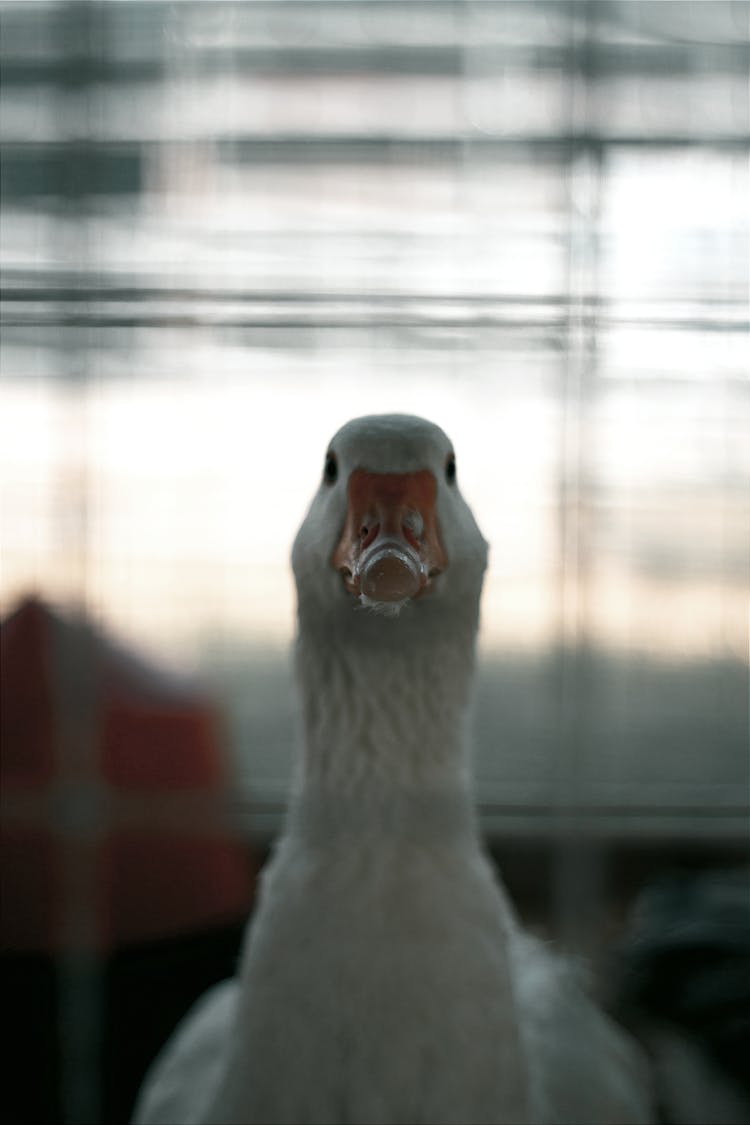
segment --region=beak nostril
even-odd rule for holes
[[[420,550],[421,546],[420,540],[408,524],[404,523],[402,527],[404,537],[409,544],[418,551]]]
[[[359,533],[361,549],[365,549],[377,536],[380,529],[380,524],[376,522],[371,524],[362,525]]]
[[[406,539],[415,549],[420,550],[421,546],[421,541],[424,531],[424,521],[420,513],[413,509],[407,512],[402,522],[402,531]]]
[[[406,514],[403,520],[403,528],[413,534],[417,539],[421,538],[424,532],[424,521],[419,511],[411,508]]]

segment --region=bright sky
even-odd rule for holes
[[[713,152],[630,153],[614,147],[597,222],[599,283],[605,303],[597,342],[596,383],[576,401],[574,355],[569,367],[549,324],[530,334],[467,328],[440,341],[438,323],[403,345],[379,328],[337,333],[310,327],[299,348],[278,332],[275,346],[227,328],[228,303],[202,309],[203,325],[91,331],[82,382],[66,391],[59,369],[67,354],[63,333],[4,340],[0,450],[1,610],[31,588],[62,602],[82,599],[95,615],[138,644],[182,660],[211,631],[265,643],[284,644],[293,631],[294,598],[288,562],[290,543],[318,481],[327,440],[340,424],[358,414],[397,410],[425,415],[445,427],[457,449],[461,486],[493,548],[484,601],[483,640],[490,648],[539,648],[582,630],[591,640],[668,656],[747,655],[747,569],[750,463],[746,297],[747,167]],[[165,145],[137,212],[112,210],[67,223],[24,209],[3,223],[3,262],[44,274],[80,250],[82,267],[164,288],[196,285],[207,291],[330,293],[391,295],[395,308],[431,295],[460,302],[464,293],[550,300],[587,281],[565,272],[589,260],[593,177],[584,169],[576,180],[553,165],[441,168],[258,169],[215,160],[209,143],[176,155]],[[562,515],[562,465],[577,467],[592,505],[579,526]],[[697,328],[704,311],[738,321],[734,332]]]
[[[560,629],[585,628],[593,638],[616,647],[641,647],[656,654],[706,656],[742,648],[747,587],[736,576],[722,574],[748,527],[748,503],[731,508],[732,493],[689,489],[702,473],[720,470],[723,417],[714,441],[684,449],[685,437],[706,427],[699,402],[685,420],[672,406],[673,433],[651,433],[642,421],[660,410],[658,402],[647,412],[637,397],[612,398],[598,432],[598,477],[604,501],[584,535],[593,553],[585,563],[586,583],[560,583],[561,549],[557,481],[561,452],[561,415],[552,395],[542,393],[549,373],[531,363],[527,385],[511,393],[484,367],[459,382],[451,370],[434,371],[428,355],[406,356],[392,369],[393,356],[336,350],[296,360],[273,353],[252,355],[253,364],[270,372],[268,378],[239,378],[236,368],[249,362],[247,352],[224,349],[213,354],[214,378],[95,380],[78,393],[65,394],[60,383],[6,383],[0,420],[3,534],[2,611],[7,611],[22,592],[34,588],[55,600],[81,599],[109,625],[149,650],[179,659],[210,632],[281,645],[293,634],[294,597],[288,559],[291,541],[319,479],[326,441],[342,422],[357,414],[395,410],[425,414],[448,430],[457,447],[461,486],[493,548],[484,599],[483,641],[489,648],[536,648],[553,642]],[[683,489],[674,512],[647,514],[659,483],[667,497],[675,494],[669,468]],[[639,555],[666,544],[673,548],[666,569],[644,568]],[[676,468],[668,457],[679,445],[685,455]],[[717,535],[713,557],[706,558],[705,539]],[[577,548],[568,543],[568,563],[575,573]],[[208,359],[197,347],[191,361],[199,367]]]

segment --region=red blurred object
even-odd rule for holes
[[[110,698],[104,701],[101,733],[102,767],[104,775],[111,784],[124,790],[164,791],[174,789],[213,789],[222,783],[221,761],[216,748],[215,717],[210,709],[196,705],[191,709],[181,706],[162,706],[152,702],[144,706],[137,701]]]
[[[212,919],[226,920],[231,913],[245,913],[249,902],[246,863],[238,864],[236,852],[223,839],[200,834],[122,831],[113,835],[103,850],[103,876],[108,888],[107,901],[111,912],[109,920],[113,943],[127,944],[164,936],[166,920],[172,932],[188,932],[198,930]]]
[[[63,879],[60,847],[52,832],[36,829],[14,828],[3,829],[0,857],[0,875],[2,882],[2,912],[0,916],[0,932],[3,948],[36,952],[45,950],[58,941],[61,933]]]
[[[2,741],[3,839],[0,867],[3,906],[0,921],[0,948],[52,953],[63,945],[112,948],[207,928],[245,917],[250,907],[257,864],[249,848],[235,840],[225,820],[227,773],[216,710],[197,688],[167,675],[110,641],[82,617],[64,617],[34,598],[27,600],[0,625],[0,705]]]
[[[49,614],[39,602],[30,599],[0,626],[0,744],[3,750],[0,759],[3,786],[36,787],[49,782],[54,771],[53,727],[54,723],[52,698],[50,628]]]

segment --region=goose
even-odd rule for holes
[[[217,986],[197,1003],[152,1066],[136,1103],[135,1125],[190,1123],[381,1123],[635,1123],[653,1120],[648,1078],[638,1047],[589,998],[575,971],[521,928],[499,876],[483,848],[473,801],[467,723],[487,544],[459,488],[453,444],[437,424],[398,413],[354,419],[337,431],[325,455],[322,478],[291,550],[299,606],[295,661],[304,737],[284,828],[262,877],[257,904],[248,926],[236,979]]]

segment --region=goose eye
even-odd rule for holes
[[[331,485],[337,480],[338,474],[338,466],[336,456],[330,451],[326,456],[324,468],[323,478],[326,484]]]
[[[456,462],[454,454],[450,454],[447,459],[445,469],[445,476],[448,483],[451,484],[455,482],[456,478]]]

